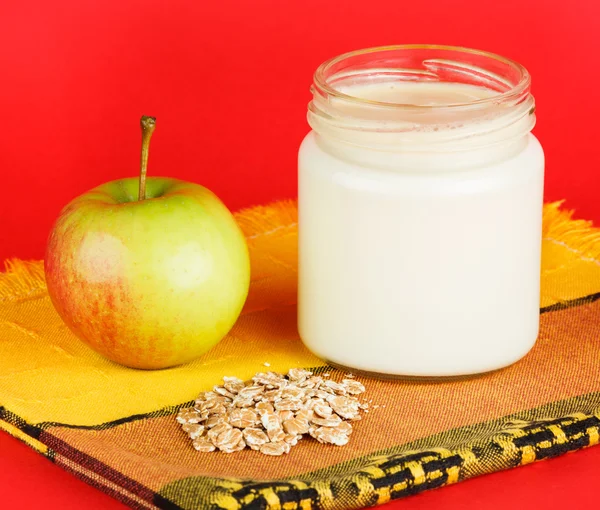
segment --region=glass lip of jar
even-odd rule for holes
[[[408,109],[415,111],[429,111],[433,109],[442,109],[449,108],[456,109],[467,108],[480,105],[495,104],[506,102],[528,95],[531,85],[531,76],[525,67],[513,60],[490,52],[458,46],[426,44],[405,44],[374,47],[348,52],[329,59],[320,65],[315,72],[313,78],[313,92],[317,92],[321,95],[335,98],[361,105],[401,110]],[[515,69],[520,75],[520,80],[507,91],[493,95],[489,97],[461,103],[453,103],[429,105],[418,105],[414,104],[385,102],[356,97],[342,92],[329,85],[326,76],[329,69],[336,64],[344,60],[354,57],[374,53],[401,50],[436,50],[460,52],[494,59]]]

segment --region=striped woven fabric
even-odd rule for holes
[[[546,205],[544,215],[541,333],[533,351],[512,367],[471,379],[431,383],[361,380],[367,387],[366,397],[381,405],[356,423],[349,444],[343,447],[323,445],[311,439],[302,440],[287,456],[269,458],[255,451],[198,453],[174,419],[178,410],[228,375],[248,379],[270,362],[270,371],[285,372],[294,366],[337,374],[305,349],[297,336],[295,311],[296,277],[297,212],[295,203],[287,202],[242,211],[236,216],[247,237],[252,259],[252,286],[245,310],[230,334],[210,352],[191,364],[161,371],[138,371],[113,364],[89,349],[69,332],[53,309],[45,289],[42,262],[9,261],[0,277],[0,428],[17,437],[65,469],[134,508],[229,509],[340,509],[365,507],[483,474],[533,462],[597,444],[600,428],[600,232],[555,204]]]

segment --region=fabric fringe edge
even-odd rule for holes
[[[543,217],[543,240],[549,242],[562,245],[579,254],[587,260],[591,260],[600,263],[600,228],[595,227],[591,221],[582,219],[573,219],[574,210],[566,209],[562,208],[564,201],[549,203],[544,206]]]
[[[27,261],[16,259],[9,259],[4,262],[5,272],[0,272],[0,302],[39,294],[46,291],[43,261]]]
[[[561,208],[564,201],[545,204],[543,215],[543,236],[544,240],[564,245],[586,258],[600,263],[600,229],[593,226],[591,221],[573,218],[574,211]],[[253,207],[241,210],[234,215],[247,239],[251,240],[285,228],[297,227],[298,215],[296,200],[285,200],[266,205]],[[4,262],[5,268],[4,272],[0,272],[0,301],[6,301],[37,294],[45,291],[45,283],[43,261],[26,261],[18,259],[9,259]]]

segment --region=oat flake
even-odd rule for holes
[[[291,368],[286,376],[273,372],[258,372],[249,383],[236,377],[226,376],[223,384],[199,395],[193,407],[181,409],[176,418],[192,441],[193,448],[201,452],[219,451],[231,454],[247,448],[272,456],[287,454],[305,435],[309,435],[321,443],[342,446],[348,443],[353,428],[351,422],[361,420],[361,412],[366,413],[369,407],[375,409],[380,406],[371,406],[365,401],[359,401],[358,396],[365,392],[365,386],[350,374],[346,374],[341,382],[331,380],[329,372],[318,377],[305,369]]]

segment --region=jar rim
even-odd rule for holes
[[[427,110],[445,108],[457,109],[479,105],[483,105],[514,100],[519,98],[528,93],[531,85],[531,76],[524,66],[513,60],[494,53],[460,46],[427,44],[404,44],[373,47],[353,51],[342,54],[327,60],[318,67],[313,76],[314,86],[319,92],[325,95],[360,105],[394,109]],[[375,53],[405,50],[436,50],[457,52],[492,59],[510,67],[520,75],[517,83],[511,83],[508,90],[487,97],[466,102],[428,105],[388,102],[358,97],[342,92],[330,85],[327,78],[327,74],[336,64],[352,58]]]

